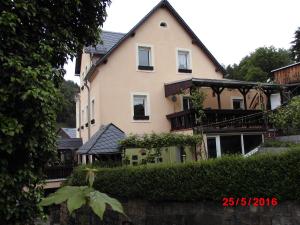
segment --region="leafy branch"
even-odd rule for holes
[[[205,99],[205,93],[197,89],[193,88],[191,90],[190,100],[191,99],[193,109],[195,110],[196,116],[196,122],[199,123],[202,121],[203,116],[205,116],[203,109],[203,103]]]
[[[110,197],[104,193],[98,191],[93,188],[93,184],[95,179],[95,175],[96,169],[87,168],[86,170],[87,172],[86,179],[88,183],[88,186],[65,186],[61,188],[54,193],[43,199],[42,200],[39,205],[42,206],[47,206],[55,204],[60,204],[67,201],[67,207],[70,214],[71,214],[76,210],[80,208],[85,205],[88,205],[98,217],[102,220],[107,204],[115,211],[125,215],[123,208],[120,202],[116,199]]]
[[[121,148],[125,149],[126,148],[145,148],[149,150],[152,149],[157,149],[165,147],[176,146],[180,145],[185,146],[193,146],[199,144],[202,140],[202,136],[200,135],[189,135],[174,133],[159,133],[161,134],[151,133],[153,134],[135,135],[131,135],[128,137],[124,139],[119,142]]]

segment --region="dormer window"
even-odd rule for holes
[[[191,65],[190,52],[191,51],[185,50],[178,50],[177,53],[178,72],[183,73],[192,73]]]
[[[152,48],[149,46],[138,46],[138,65],[138,69],[141,70],[145,70],[152,71],[154,69],[152,59]]]
[[[165,22],[161,22],[160,25],[161,27],[166,28],[167,28],[167,23]]]

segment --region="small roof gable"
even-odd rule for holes
[[[101,54],[102,55],[106,54],[115,44],[119,42],[119,40],[126,34],[122,33],[106,31],[102,31],[100,35],[100,37],[102,41],[102,43],[100,43],[95,46],[89,46],[84,49],[85,53]]]
[[[298,62],[293,64],[292,64],[278,68],[271,71],[271,73],[272,73],[282,70],[286,69],[291,67],[300,65],[300,62]]]
[[[76,138],[76,128],[62,128],[63,131],[71,138]]]
[[[214,64],[220,72],[224,75],[226,74],[226,70],[223,67],[216,59],[206,47],[200,40],[192,30],[186,23],[182,18],[171,5],[167,0],[162,0],[139,22],[126,34],[102,57],[99,59],[97,61],[90,69],[86,75],[84,79],[87,80],[91,77],[97,66],[102,64],[106,62],[108,57],[128,38],[133,36],[138,28],[152,15],[159,9],[161,8],[165,8],[169,10],[169,11],[183,27],[187,33],[191,36],[193,43],[199,46],[204,52],[207,56]]]
[[[281,90],[284,86],[282,85],[267,83],[253,82],[236,80],[228,79],[224,79],[220,80],[216,79],[194,78],[189,78],[191,79],[186,79],[174,82],[169,83],[165,83],[165,97],[180,93],[183,90],[190,88],[194,86],[199,87],[214,87],[235,88],[237,89],[242,88],[251,89],[259,86],[265,90],[272,90],[277,92],[277,91]]]
[[[125,138],[125,133],[113,124],[111,123],[105,126],[101,126],[99,130],[91,137],[91,139],[81,146],[77,152],[79,154],[110,154],[119,153],[120,151],[118,142],[124,138]]]
[[[59,130],[57,132],[58,136],[62,136],[59,138],[76,138],[76,128],[59,128]]]
[[[65,138],[63,139],[58,139],[57,142],[57,146],[58,150],[65,150],[69,149],[74,150],[78,149],[81,145],[82,147],[82,139],[80,138]]]

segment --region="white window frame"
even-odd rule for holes
[[[131,109],[131,122],[140,123],[147,123],[151,122],[151,118],[150,103],[150,96],[148,92],[132,92],[130,93],[131,103],[130,105]],[[146,96],[146,102],[145,115],[148,116],[149,116],[149,120],[135,120],[133,119],[134,115],[134,96],[138,96],[136,95]]]
[[[83,109],[81,109],[81,114],[82,112],[81,119],[81,126],[84,126],[85,125],[84,121],[85,123],[85,110]]]
[[[154,53],[154,49],[153,45],[150,44],[138,43],[136,45],[136,71],[141,72],[146,72],[151,73],[155,72]],[[153,68],[153,70],[141,70],[137,67],[139,67],[139,47],[143,47],[150,48],[150,66],[154,67]]]
[[[88,113],[89,109],[88,111],[88,105],[86,105],[85,110],[86,110],[85,115],[85,124],[89,122],[88,119],[89,115],[88,117]]]
[[[168,29],[169,27],[169,23],[165,20],[163,21],[162,19],[159,23],[159,27],[161,28]],[[162,23],[166,23],[167,26],[165,27],[161,27],[160,24]]]
[[[186,98],[190,98],[190,100],[191,102],[191,96],[189,95],[182,95],[181,98],[181,111],[183,111],[184,110],[183,105],[183,99]],[[192,109],[190,107],[190,103],[189,104],[189,109]]]
[[[193,73],[186,73],[178,72],[179,68],[179,52],[182,51],[188,52],[188,68],[186,69],[192,70],[192,51],[190,49],[180,48],[176,48],[176,73],[179,74],[186,74],[190,75]]]
[[[205,142],[207,154],[208,156],[208,150],[207,139],[210,138],[215,138],[216,142],[216,148],[217,158],[221,157],[222,153],[221,155],[221,148],[220,139],[220,135],[211,135],[213,136],[207,135],[206,138],[206,142]]]
[[[242,105],[241,109],[245,109],[244,102],[244,98],[240,96],[231,96],[231,109],[235,109],[233,107],[233,100],[242,100]]]
[[[95,100],[96,99],[92,98],[91,103],[91,120],[95,119]],[[91,126],[95,125],[95,123],[90,125],[93,125]]]

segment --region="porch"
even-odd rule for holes
[[[170,114],[165,117],[170,121],[171,127],[171,131],[174,131],[186,129],[190,129],[198,127],[202,128],[204,132],[215,132],[217,131],[222,132],[234,130],[235,131],[239,130],[256,131],[262,131],[266,129],[267,125],[267,121],[262,110],[232,110],[226,109],[222,110],[216,109],[204,109],[204,115],[202,119],[201,123],[197,122],[196,115],[194,110],[182,111]]]
[[[174,102],[174,113],[166,115],[167,119],[170,121],[171,131],[173,131],[196,128],[206,133],[244,131],[266,131],[268,124],[266,113],[267,112],[281,105],[281,94],[284,88],[282,85],[242,81],[226,79],[206,79],[192,78],[190,79],[165,84],[165,97]],[[206,105],[203,110],[204,112],[201,122],[197,121],[195,112],[189,104],[184,104],[183,99],[191,95],[192,90],[202,88],[212,91],[212,96],[208,99],[216,102],[216,106]],[[175,104],[178,99],[182,99],[182,106],[181,111],[175,111]],[[228,101],[231,97],[231,107],[228,107]],[[231,93],[235,89],[235,94]],[[235,95],[238,93],[241,97]]]

